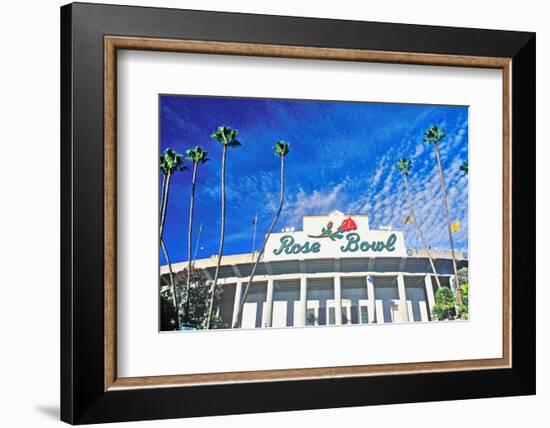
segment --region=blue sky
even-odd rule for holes
[[[328,213],[335,209],[348,213],[363,213],[369,216],[371,228],[389,225],[404,232],[407,247],[420,247],[413,223],[405,224],[404,219],[409,213],[402,176],[396,171],[395,164],[402,155],[412,160],[413,166],[409,181],[419,222],[429,244],[441,249],[449,246],[434,148],[421,141],[423,132],[431,123],[446,128],[447,137],[440,146],[451,219],[460,221],[462,227],[454,235],[456,247],[467,251],[468,209],[468,181],[459,168],[468,155],[468,107],[295,100],[175,96],[161,95],[160,100],[160,149],[170,147],[182,153],[188,148],[200,145],[208,151],[211,161],[199,167],[196,191],[193,248],[196,242],[199,224],[203,224],[198,258],[207,257],[218,252],[220,227],[220,178],[222,146],[209,136],[220,125],[228,125],[239,130],[242,147],[228,150],[226,177],[226,228],[224,254],[250,253],[252,246],[252,219],[258,214],[258,246],[276,210],[279,192],[279,159],[273,155],[272,147],[277,140],[290,142],[290,152],[285,161],[285,204],[275,231],[288,227],[302,228],[301,218],[305,214]],[[187,235],[191,174],[189,170],[175,174],[172,181],[164,238],[173,262],[187,260]]]

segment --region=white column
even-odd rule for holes
[[[273,298],[273,293],[274,281],[270,278],[267,283],[265,313],[264,317],[265,321],[264,327],[272,327],[272,320]]]
[[[300,306],[299,304],[300,309],[298,313],[294,315],[297,319],[296,326],[306,326],[307,302],[307,278],[305,275],[301,275],[300,278]]]
[[[240,299],[242,298],[242,281],[238,280],[236,284],[235,291],[234,303],[233,308],[232,324],[231,328],[233,326],[237,319],[237,315],[240,303]]]
[[[431,313],[433,308],[435,304],[435,300],[432,283],[430,275],[426,275],[424,278],[425,283],[425,287],[427,299],[429,315],[431,320]]]
[[[334,298],[335,304],[335,325],[342,325],[342,310],[341,287],[341,278],[338,274],[334,278],[334,290],[335,300]]]
[[[376,318],[375,305],[374,279],[372,275],[368,275],[366,278],[367,293],[368,301],[369,301],[368,308],[368,313],[369,323],[374,323]]]
[[[407,306],[407,302],[405,284],[404,277],[401,273],[397,276],[398,292],[400,304],[400,311],[399,309],[400,317],[400,322],[408,322],[409,320]]]

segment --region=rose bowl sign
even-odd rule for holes
[[[271,261],[295,259],[326,258],[363,257],[402,257],[406,256],[406,250],[403,233],[399,231],[370,230],[367,215],[345,215],[337,210],[328,215],[318,216],[303,216],[303,231],[272,233],[268,241],[264,255],[264,261]]]

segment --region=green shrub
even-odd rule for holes
[[[189,324],[197,329],[204,329],[206,324],[211,286],[208,282],[205,272],[201,269],[192,267],[191,278],[189,314]],[[174,312],[172,301],[171,291],[166,289],[161,292],[161,330],[173,330],[175,327]],[[188,297],[186,292],[187,276],[187,269],[183,269],[182,271],[175,273],[174,277],[177,299],[179,303],[178,314],[179,316],[180,326],[183,322],[183,308]],[[210,325],[213,329],[229,327],[228,323],[224,322],[221,318],[214,313],[212,316]],[[217,287],[215,291],[214,300],[214,308],[216,309],[223,293],[223,287]]]
[[[461,284],[460,289],[462,302],[458,307],[459,314],[461,315],[463,319],[469,319],[469,310],[468,289],[468,285],[466,282],[465,284]]]
[[[456,314],[455,310],[455,306],[456,302],[454,294],[450,288],[446,287],[441,287],[436,291],[435,296],[435,302],[434,306],[432,310],[432,319],[443,320],[447,319],[451,320],[455,318]]]
[[[458,305],[458,309],[459,313],[463,319],[469,319],[469,312],[468,289],[468,282],[469,284],[468,275],[468,267],[464,267],[458,271],[459,280],[461,297],[462,303]]]

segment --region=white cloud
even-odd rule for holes
[[[384,169],[382,168],[378,168],[371,182],[372,185],[375,186],[380,182]]]
[[[421,155],[423,153],[425,146],[426,143],[418,143],[416,146],[415,153],[411,156],[413,160],[414,159]]]
[[[429,245],[442,248],[449,248],[448,232],[441,193],[439,173],[433,148],[421,143],[412,146],[411,141],[403,141],[402,145],[387,153],[378,162],[377,171],[370,183],[370,189],[374,188],[373,184],[383,183],[378,191],[365,191],[352,206],[370,216],[370,222],[373,228],[383,225],[392,225],[394,229],[402,229],[405,233],[407,247],[420,247],[421,243],[413,224],[405,224],[404,219],[410,212],[402,177],[388,160],[398,153],[406,153],[415,150],[413,157],[421,157],[418,162],[414,162],[409,181],[415,212],[421,228]],[[448,161],[446,157],[450,144],[440,146],[446,150],[441,153],[451,221],[460,220],[461,227],[453,236],[456,242],[467,242],[468,216],[467,203],[467,177],[460,171],[461,157],[467,157],[467,145],[459,149],[459,156]],[[426,148],[431,148],[430,152],[426,152]]]
[[[278,199],[279,189],[280,183],[278,174],[268,171],[259,171],[252,175],[244,175],[240,176],[226,175],[226,201],[229,206],[238,207],[249,205],[258,206],[263,212],[269,210],[274,198]],[[208,185],[205,190],[209,197],[215,199],[219,199],[221,194],[221,183]]]
[[[296,194],[287,198],[285,203],[281,217],[280,224],[297,227],[301,226],[302,217],[307,214],[311,214],[328,213],[335,209],[345,210],[344,203],[344,198],[343,191],[346,181],[338,184],[330,189],[316,190],[310,193],[306,193],[303,189],[299,189]]]

